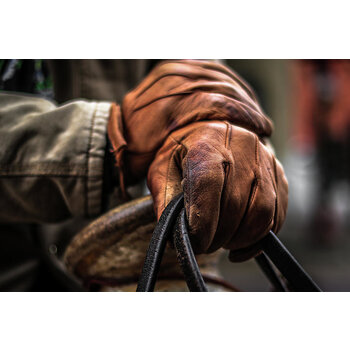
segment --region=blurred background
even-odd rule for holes
[[[289,204],[287,218],[279,237],[305,269],[324,291],[350,291],[350,189],[349,185],[350,175],[350,60],[226,60],[227,64],[239,73],[254,89],[264,110],[274,122],[275,128],[272,138],[276,153],[284,167],[289,181]],[[270,287],[265,277],[253,261],[237,264],[230,264],[224,256],[221,262],[221,268],[225,278],[243,290],[252,291],[268,291]]]

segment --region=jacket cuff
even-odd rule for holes
[[[118,169],[119,173],[119,183],[122,195],[125,200],[130,199],[127,193],[126,189],[125,180],[124,157],[124,153],[127,147],[126,141],[124,137],[122,114],[120,106],[114,103],[111,108],[110,116],[107,129],[108,138],[111,144],[111,152],[113,153],[115,161],[115,165]]]
[[[87,153],[87,172],[88,172],[86,180],[86,216],[93,217],[101,213],[103,205],[102,201],[103,193],[103,178],[105,155],[107,143],[106,139],[107,127],[109,117],[112,103],[96,102],[93,114],[91,120],[90,132]]]

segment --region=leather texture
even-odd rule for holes
[[[157,151],[172,132],[192,123],[203,120],[225,120],[252,131],[261,137],[269,136],[272,131],[272,123],[264,114],[260,108],[253,93],[243,80],[225,66],[214,62],[190,60],[180,60],[178,61],[166,61],[156,66],[146,78],[133,90],[126,95],[120,108],[115,106],[109,122],[108,133],[120,172],[121,178],[121,184],[129,185],[137,181],[146,175],[149,166],[154,158]]]
[[[282,166],[270,150],[255,133],[227,122],[215,121],[204,121],[194,123],[172,133],[158,152],[148,172],[148,184],[154,199],[156,212],[158,219],[166,206],[174,196],[183,191],[186,211],[190,229],[190,238],[196,253],[211,253],[222,247],[231,250],[230,257],[231,261],[244,261],[257,255],[260,251],[258,243],[271,229],[275,232],[279,231],[285,219],[288,199],[288,184]]]
[[[271,136],[273,125],[262,111],[254,94],[241,78],[223,65],[213,62],[190,60],[176,61],[166,61],[156,66],[146,78],[133,90],[126,95],[121,106],[114,105],[108,124],[108,134],[119,171],[121,188],[125,190],[126,186],[138,181],[148,173],[148,184],[155,202],[155,207],[158,219],[166,206],[176,194],[184,192],[186,213],[189,221],[191,240],[196,253],[211,253],[222,247],[232,250],[229,258],[233,261],[244,261],[259,253],[258,243],[271,229],[278,232],[285,218],[288,198],[288,185],[281,165],[275,158],[271,150],[263,144],[263,138]]]

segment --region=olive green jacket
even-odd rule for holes
[[[54,60],[46,61],[53,84],[55,102],[19,93],[26,90],[9,88],[17,93],[10,93],[0,90],[0,291],[22,290],[47,291],[56,291],[67,290],[67,286],[53,273],[47,258],[50,246],[55,247],[57,258],[61,256],[69,240],[90,221],[81,218],[97,216],[106,210],[119,204],[122,200],[118,188],[118,173],[114,166],[111,153],[107,151],[106,126],[111,103],[105,101],[121,102],[127,91],[135,87],[157,62],[153,60],[80,60]],[[128,192],[134,197],[140,196],[145,189],[144,184],[135,188],[128,188]]]
[[[102,209],[102,197],[104,162],[106,150],[106,129],[111,104],[107,102],[91,102],[83,100],[76,100],[59,106],[48,100],[28,95],[0,92],[0,222],[56,222],[72,217],[91,217],[100,214]]]

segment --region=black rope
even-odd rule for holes
[[[161,262],[168,239],[169,239],[177,217],[180,211],[183,207],[183,194],[181,193],[170,202],[163,212],[157,224],[151,239],[141,274],[136,291],[139,292],[153,292]]]
[[[291,285],[295,291],[306,292],[321,292],[321,290],[311,278],[304,270],[296,260],[282,243],[271,230],[268,235],[261,240],[262,246],[264,251],[269,258],[279,270],[288,281]]]
[[[176,220],[175,232],[173,238],[178,260],[190,291],[208,291],[193,253],[189,238],[185,211],[183,203],[183,194],[178,194],[169,204],[164,210],[152,236],[146,256],[140,279],[137,288],[138,292],[153,291],[166,244],[172,233]],[[321,291],[320,289],[271,230],[268,235],[261,241],[263,253],[256,259],[257,263],[278,291],[286,291],[286,289],[271,265],[269,259],[270,259],[291,285],[294,290],[299,291]]]
[[[273,267],[268,258],[264,252],[262,252],[259,256],[255,257],[256,262],[274,287],[276,291],[281,292],[287,292],[287,290],[281,281],[279,277]]]
[[[195,256],[193,252],[188,234],[186,214],[185,213],[185,209],[183,208],[178,216],[176,223],[175,230],[173,238],[178,260],[186,281],[188,287],[191,292],[208,292],[208,290],[199,269]]]

